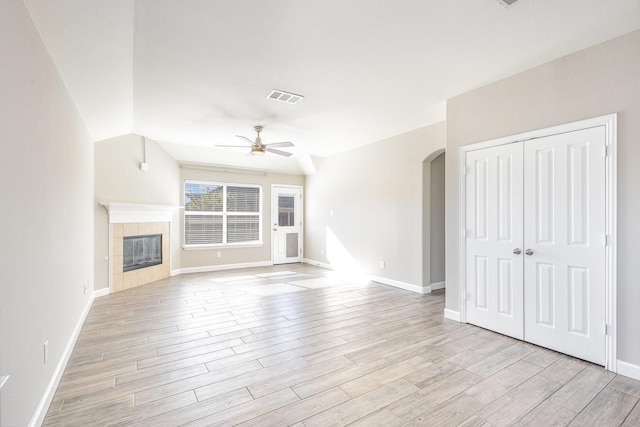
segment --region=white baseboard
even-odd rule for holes
[[[260,262],[243,263],[235,264],[228,264],[207,266],[186,268],[182,268],[171,272],[171,276],[182,274],[197,273],[210,272],[235,269],[248,268],[271,266],[274,264],[270,261],[262,261]]]
[[[431,286],[421,286],[395,280],[379,276],[370,275],[369,278],[373,281],[387,285],[410,291],[422,294],[427,294],[431,292]]]
[[[55,369],[52,377],[38,406],[29,424],[29,427],[34,427],[42,425],[44,419],[48,409],[52,401],[60,381],[68,362],[82,327],[95,299],[97,293],[103,290],[99,290],[91,294],[79,319],[59,361]]]
[[[453,320],[459,322],[461,321],[460,312],[444,308],[444,317],[447,319]]]
[[[446,282],[444,281],[440,282],[431,283],[430,286],[432,291],[435,290],[444,289],[446,285]]]
[[[96,298],[102,297],[110,294],[110,292],[109,288],[103,288],[101,289],[95,290],[93,295],[95,299]]]
[[[426,294],[430,293],[432,288],[429,286],[421,286],[395,280],[379,276],[367,275],[367,278],[372,281],[402,289],[422,294]],[[333,270],[333,266],[329,264],[311,259],[304,258],[303,261],[304,263],[324,268]]]
[[[303,263],[304,263],[312,265],[317,266],[328,269],[333,270],[333,268],[330,264],[314,260],[305,258],[303,259]]]
[[[619,360],[617,360],[617,374],[629,377],[636,380],[640,380],[640,366]]]

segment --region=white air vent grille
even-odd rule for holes
[[[506,7],[510,7],[511,6],[519,0],[495,0],[499,3]]]
[[[295,104],[304,98],[303,96],[287,92],[281,90],[277,90],[273,89],[266,97],[272,99],[291,104]]]

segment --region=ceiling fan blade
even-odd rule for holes
[[[240,148],[244,149],[248,148],[246,146],[234,145],[215,145],[215,147],[219,147],[234,148]]]
[[[279,155],[283,156],[288,157],[292,156],[292,153],[287,152],[271,148],[268,146],[264,149],[268,152]]]
[[[255,142],[244,136],[240,135],[234,135],[237,137],[241,139],[242,139],[250,144],[250,145],[254,145],[255,143]]]
[[[266,146],[271,147],[292,147],[295,145],[291,142],[275,142],[277,143],[272,143],[266,144]]]

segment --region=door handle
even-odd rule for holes
[[[520,248],[516,248],[514,249],[513,250],[513,254],[518,255],[520,255],[522,252]]]
[[[526,249],[525,252],[525,254],[529,256],[533,255],[534,251],[531,249]]]

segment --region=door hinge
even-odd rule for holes
[[[608,157],[609,155],[609,147],[610,146],[606,145],[604,147],[604,157]]]
[[[461,235],[462,233],[462,237],[465,238],[466,238],[467,232],[467,230],[465,229],[463,229]]]
[[[462,175],[465,176],[467,175],[467,169],[468,169],[465,165],[462,169]]]
[[[609,328],[608,324],[605,323],[604,326],[604,333],[605,335],[609,335]]]

